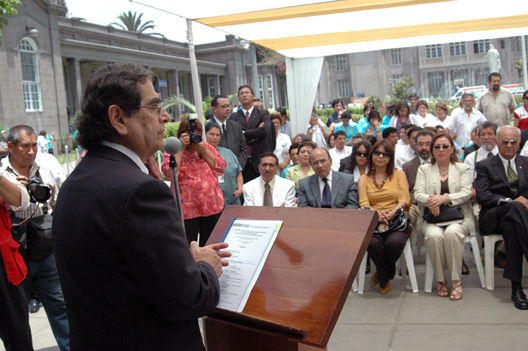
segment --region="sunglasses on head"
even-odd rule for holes
[[[440,150],[438,149],[443,149],[445,150],[450,148],[452,146],[445,144],[443,145],[436,145],[435,144],[434,149]]]
[[[388,157],[386,158],[390,157],[390,153],[388,152],[383,152],[378,150],[374,150],[376,151],[373,151],[373,155],[376,156],[377,156]]]

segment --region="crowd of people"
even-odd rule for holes
[[[437,103],[434,114],[428,113],[429,105],[415,96],[379,111],[369,104],[357,124],[339,99],[332,102],[335,111],[325,123],[314,111],[307,119],[307,132],[293,136],[285,108],[271,114],[258,106],[251,87],[244,85],[237,90],[241,107],[233,111],[227,96],[215,96],[212,101],[212,113],[206,123],[188,116],[181,121],[177,134],[182,146],[175,156],[174,181],[169,154],[164,155],[161,175],[152,156],[163,147],[164,125],[170,119],[152,85],[150,72],[137,64],[109,64],[98,69],[89,77],[78,127],[78,140],[87,154],[58,191],[63,177],[49,157],[54,153],[44,131],[38,135],[30,126],[18,125],[6,132],[7,155],[2,161],[0,181],[1,240],[0,303],[4,311],[0,320],[0,336],[7,350],[32,350],[27,298],[33,291],[45,308],[53,332],[61,351],[72,349],[204,349],[196,319],[214,309],[219,300],[219,278],[230,254],[225,243],[206,245],[225,205],[362,209],[376,211],[378,222],[367,251],[375,267],[370,286],[385,294],[390,291],[396,263],[412,233],[423,238],[437,278],[437,295],[455,301],[463,298],[463,245],[467,235],[501,233],[505,243],[497,249],[497,257],[503,255],[504,277],[512,281],[512,300],[517,309],[528,309],[528,301],[521,285],[523,256],[528,258],[528,115],[528,90],[523,95],[524,105],[516,109],[512,95],[502,88],[499,73],[490,74],[488,92],[477,101],[471,94],[463,94],[459,107],[450,113],[446,105]],[[36,179],[50,190],[49,197],[37,200],[31,186]],[[162,181],[165,175],[180,192],[181,214],[174,195]]]

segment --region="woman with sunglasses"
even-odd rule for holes
[[[424,234],[427,251],[434,267],[438,283],[437,290],[437,296],[448,297],[453,301],[460,300],[463,294],[461,278],[463,248],[465,236],[474,231],[475,227],[471,206],[472,188],[472,177],[468,166],[462,163],[457,162],[456,152],[453,140],[448,133],[439,133],[433,139],[431,145],[431,163],[419,166],[414,189],[414,196],[418,203],[420,214],[417,221],[417,227]],[[440,215],[440,206],[445,204],[451,206],[460,206],[464,215],[464,219],[456,221],[452,224],[444,223],[429,223],[422,218],[426,207],[434,217]],[[447,266],[450,273],[452,288],[450,293],[444,272]]]
[[[354,174],[354,181],[358,182],[361,175],[368,173],[368,158],[371,148],[371,144],[366,141],[361,141],[355,144],[354,144],[352,156],[350,159],[350,161],[344,170],[345,173]]]
[[[377,210],[380,224],[388,225],[400,208],[407,208],[410,203],[410,196],[407,182],[403,172],[394,168],[394,151],[392,146],[383,139],[374,144],[368,158],[368,172],[360,177],[358,184],[360,207]],[[410,227],[408,226],[402,231],[386,232],[382,234],[374,233],[368,248],[369,253],[376,266],[377,272],[372,276],[371,287],[375,287],[379,282],[379,289],[382,294],[390,292],[390,280],[395,276],[395,263],[399,258],[410,235]]]

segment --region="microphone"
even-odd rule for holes
[[[170,137],[165,140],[164,148],[165,150],[168,154],[173,155],[177,154],[181,149],[182,143],[181,145],[181,141],[178,138],[174,137]]]

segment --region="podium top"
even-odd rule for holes
[[[258,207],[227,206],[220,218],[208,242],[213,243],[220,240],[233,217],[252,219],[283,220],[283,225],[246,305],[239,318],[239,324],[244,325],[247,320],[264,321],[268,324],[277,324],[277,330],[285,329],[301,330],[305,332],[304,336],[296,341],[325,348],[351,288],[352,283],[369,243],[377,221],[376,212],[367,210]],[[223,313],[232,321],[233,312],[218,310],[213,314],[220,319]]]

